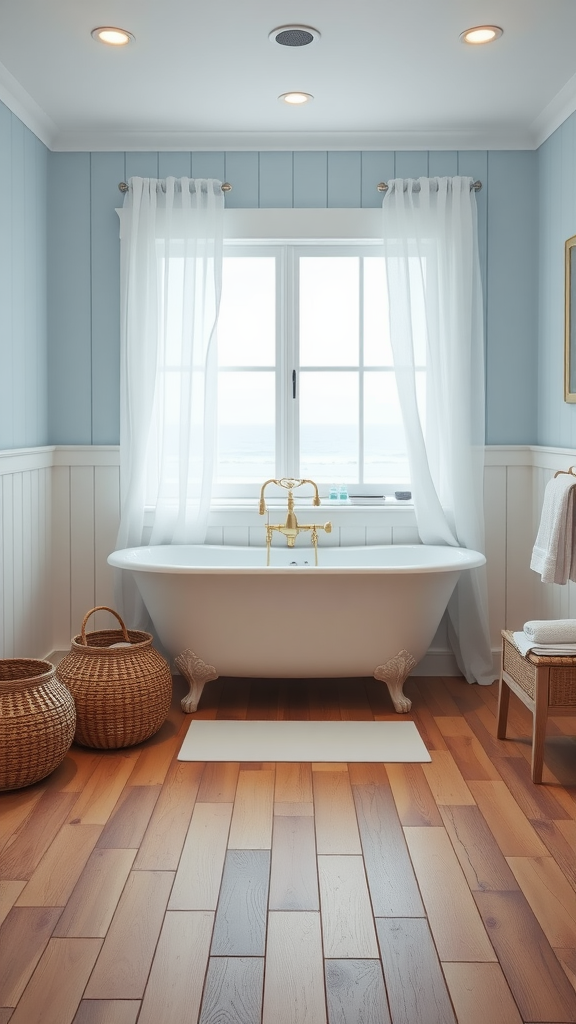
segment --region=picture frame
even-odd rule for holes
[[[565,241],[565,347],[564,370],[564,401],[568,403],[576,403],[576,234]]]

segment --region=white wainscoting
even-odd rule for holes
[[[23,657],[42,658],[52,650],[52,535],[52,473],[53,449],[42,448],[0,452],[0,658]]]
[[[0,452],[0,657],[44,657],[55,651],[69,649],[70,638],[79,633],[84,615],[96,605],[114,606],[114,577],[105,559],[115,545],[119,511],[119,452],[116,446],[63,446]],[[519,629],[528,618],[576,617],[576,586],[544,585],[529,566],[546,484],[554,472],[576,463],[575,450],[524,446],[490,446],[486,452],[485,492],[486,542],[491,640],[497,668],[501,628]],[[369,510],[360,507],[334,508],[326,503],[326,515],[334,524],[333,534],[321,538],[321,544],[337,545],[417,542],[412,510],[404,507]],[[253,507],[215,510],[212,514],[208,542],[263,545],[263,521]],[[441,628],[419,674],[447,674],[456,671]],[[87,629],[102,628],[116,623],[112,617],[99,613],[90,618]]]
[[[70,638],[80,633],[84,616],[94,607],[102,605],[115,608],[113,570],[107,565],[107,556],[115,547],[119,518],[119,452],[117,447],[94,446],[90,447],[57,447],[54,453],[53,480],[53,596],[53,650],[69,650]],[[86,628],[90,630],[118,626],[117,621],[107,614],[97,613],[89,619]]]

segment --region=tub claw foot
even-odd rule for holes
[[[377,667],[373,674],[376,679],[383,682],[387,685],[395,710],[399,713],[407,713],[411,707],[411,700],[403,694],[403,685],[410,672],[417,664],[416,660],[407,650],[401,650],[397,655],[384,664]]]
[[[189,684],[189,693],[181,701],[181,706],[184,712],[191,713],[196,711],[204,687],[207,682],[218,679],[218,674],[213,666],[207,664],[192,651],[187,649],[174,659],[175,665]]]

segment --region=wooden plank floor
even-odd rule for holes
[[[180,711],[183,681],[175,678],[173,708],[162,730],[145,745],[121,751],[94,751],[73,746],[63,764],[46,780],[20,791],[0,794],[0,1024],[545,1024],[576,1022],[576,718],[549,719],[543,786],[530,783],[530,715],[512,694],[507,741],[495,739],[496,687],[471,686],[458,678],[415,678],[406,683],[415,722],[433,757],[430,764],[358,764],[182,763],[175,760],[190,718]],[[197,718],[396,720],[385,687],[371,679],[249,681],[225,679],[207,685]]]

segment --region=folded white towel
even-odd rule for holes
[[[572,474],[562,473],[548,481],[545,491],[540,523],[529,567],[541,574],[542,582],[566,584],[570,578],[576,582],[576,558],[573,558],[574,520],[576,505],[574,501],[574,491],[576,480]]]
[[[516,646],[523,656],[530,652],[537,655],[548,656],[576,656],[576,643],[540,645],[535,644],[523,631],[513,632],[513,639]]]
[[[557,619],[555,620],[530,620],[524,624],[523,630],[526,635],[532,642],[543,645],[554,644],[571,644],[576,643],[576,619]]]

